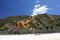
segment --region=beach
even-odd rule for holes
[[[32,34],[20,35],[0,35],[0,40],[60,40],[60,33],[49,33],[47,34]]]

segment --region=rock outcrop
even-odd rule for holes
[[[16,23],[16,28],[21,28],[22,27],[30,30],[32,29],[36,29],[32,27],[34,26],[30,25],[32,22],[36,22],[35,17],[28,17],[28,18],[23,20]]]

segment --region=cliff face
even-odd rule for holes
[[[1,32],[5,31],[6,33],[8,33],[8,34],[11,33],[12,34],[16,33],[17,34],[19,33],[20,34],[20,33],[43,33],[44,32],[44,33],[49,33],[49,32],[60,32],[60,16],[57,15],[41,14],[40,15],[36,15],[36,16],[12,16],[12,17],[6,17],[6,18],[0,19],[0,30]],[[23,31],[22,30],[23,30]],[[21,31],[22,31],[22,32]],[[4,33],[3,33],[4,34]]]

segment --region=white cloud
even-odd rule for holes
[[[40,6],[40,4],[36,4],[34,9],[33,10],[33,14],[30,16],[34,16],[35,15],[47,13],[48,8],[47,5]]]
[[[40,6],[39,4],[37,5],[35,5],[35,7],[33,11],[33,14],[31,16],[37,15],[38,14],[42,14],[47,13],[48,8],[47,5]]]
[[[35,5],[35,8],[39,8],[40,7],[39,3],[38,5]]]
[[[41,1],[37,0],[36,1],[36,3],[39,3]]]

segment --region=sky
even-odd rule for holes
[[[31,16],[35,15],[45,13],[56,15],[60,15],[60,0],[0,0],[0,18],[3,18],[9,16],[24,15],[33,15]]]

